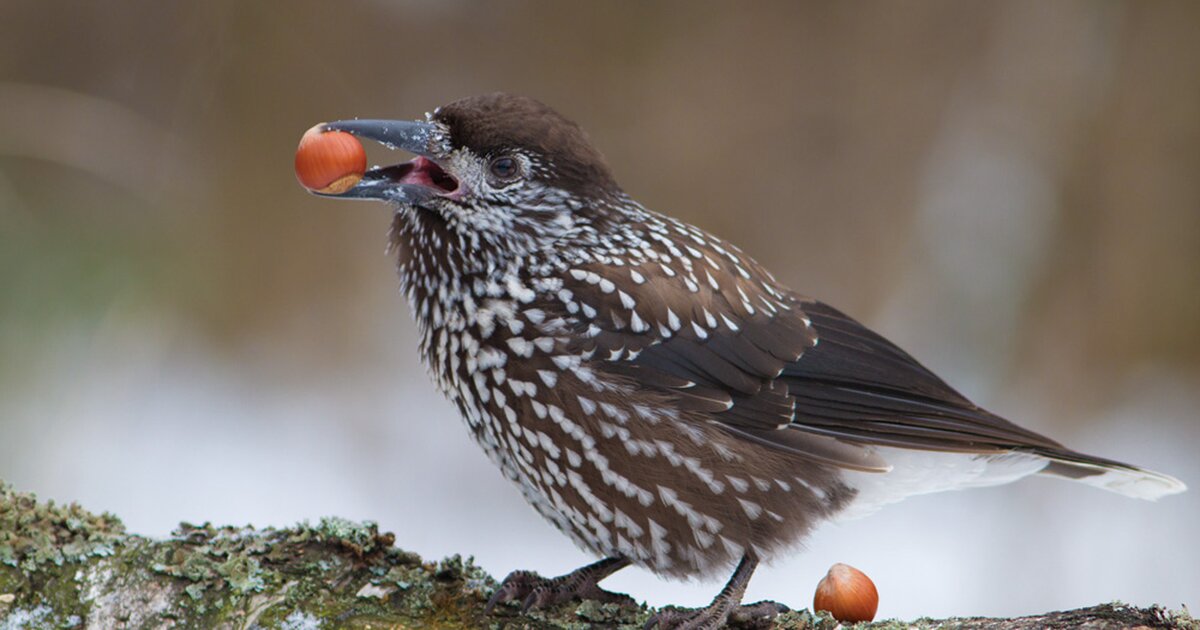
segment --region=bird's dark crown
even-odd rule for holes
[[[536,99],[504,93],[494,93],[465,98],[438,108],[432,115],[432,121],[446,125],[453,148],[467,148],[477,155],[493,157],[509,151],[524,151],[547,161],[548,183],[569,193],[590,198],[613,196],[621,192],[602,155],[592,145],[583,130],[575,123]]]

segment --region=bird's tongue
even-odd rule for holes
[[[422,156],[418,156],[405,165],[406,167],[396,182],[400,184],[411,184],[451,191],[457,189],[457,182],[451,177],[439,166],[431,160]]]
[[[427,158],[418,156],[408,163],[409,168],[395,181],[400,184],[411,184],[420,185],[428,187],[434,187],[433,169],[437,168],[436,164]]]

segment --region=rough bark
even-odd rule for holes
[[[325,628],[528,628],[533,629],[640,628],[654,609],[640,606],[580,602],[521,615],[515,607],[505,607],[488,617],[482,610],[497,581],[459,555],[432,563],[394,546],[393,535],[379,532],[377,525],[331,518],[286,529],[260,529],[183,524],[167,539],[152,539],[127,533],[118,519],[110,514],[95,515],[75,505],[54,505],[0,484],[0,630],[35,628],[263,628],[295,630]],[[1120,628],[1143,627],[1200,629],[1200,625],[1185,612],[1105,604],[1083,609],[1010,619],[954,619],[876,622],[863,627],[1054,628]],[[779,617],[776,628],[835,628],[839,624],[827,616],[798,610]]]

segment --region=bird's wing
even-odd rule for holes
[[[817,301],[801,298],[775,285],[761,268],[745,269],[755,264],[732,250],[724,261],[706,253],[690,257],[684,240],[676,249],[690,263],[681,271],[678,255],[671,265],[661,264],[581,266],[571,271],[573,297],[583,308],[580,349],[607,373],[624,376],[642,386],[670,391],[682,408],[741,437],[849,468],[886,470],[886,463],[862,446],[881,445],[928,450],[988,453],[1019,449],[1060,457],[1076,455],[1053,440],[1022,428],[976,406],[896,346],[839,311]]]
[[[741,437],[793,452],[799,456],[861,470],[887,470],[887,464],[861,447],[833,437],[791,430],[796,416],[796,400],[781,377],[786,367],[813,346],[817,337],[802,315],[780,306],[789,297],[751,291],[753,281],[701,253],[682,266],[680,255],[691,256],[686,245],[668,251],[672,263],[649,262],[638,265],[587,264],[569,270],[564,295],[579,329],[571,337],[577,341],[572,353],[588,357],[589,367],[637,386],[666,391],[686,417],[714,423]]]
[[[817,333],[818,344],[797,361],[789,364],[780,376],[797,402],[797,425],[808,431],[870,443],[934,450],[984,452],[1017,448],[1060,451],[1063,447],[1055,441],[1018,426],[975,405],[895,345],[838,310],[815,300],[800,300],[796,307],[804,312]]]

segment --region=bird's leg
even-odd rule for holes
[[[753,627],[768,626],[777,614],[789,610],[785,605],[770,601],[764,601],[746,605],[739,605],[758,560],[753,554],[747,553],[742,559],[732,576],[721,591],[707,607],[696,609],[669,607],[663,609],[649,619],[643,629],[657,628],[664,630],[710,630],[722,627],[727,623]]]
[[[574,599],[589,599],[607,603],[635,603],[631,597],[625,594],[606,591],[598,586],[598,582],[631,563],[628,559],[620,557],[609,557],[558,577],[545,578],[532,571],[514,571],[505,578],[489,600],[485,608],[485,614],[490,614],[496,604],[522,600],[522,612],[535,608],[542,608]]]

